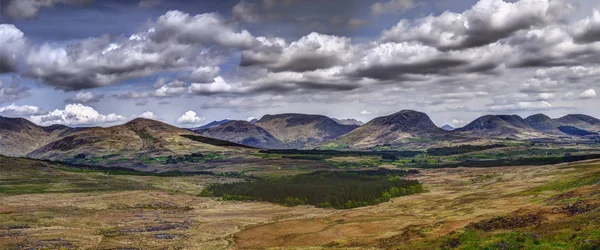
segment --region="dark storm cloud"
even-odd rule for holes
[[[401,63],[389,65],[374,65],[370,67],[360,69],[350,74],[351,76],[385,80],[398,79],[404,75],[413,74],[438,74],[442,73],[445,74],[452,71],[450,70],[468,64],[468,61],[464,60],[449,58],[434,58],[426,61],[415,63],[405,64]]]

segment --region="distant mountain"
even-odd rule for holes
[[[122,125],[104,128],[100,127],[82,129],[71,133],[64,137],[49,143],[28,154],[28,157],[44,159],[69,159],[81,154],[88,156],[97,157],[111,155],[118,155],[124,157],[129,157],[142,154],[146,155],[150,155],[154,157],[201,152],[218,152],[227,151],[227,148],[222,147],[199,142],[186,138],[181,135],[195,135],[194,133],[184,129],[179,128],[157,121],[139,118]]]
[[[0,154],[8,156],[24,156],[42,146],[52,141],[67,135],[77,130],[61,125],[55,125],[47,127],[42,127],[22,118],[8,118],[0,116]]]
[[[364,125],[364,123],[355,119],[341,119],[331,118],[339,124],[344,125],[351,125],[360,126]]]
[[[231,121],[219,126],[197,131],[196,132],[206,137],[233,142],[253,147],[273,149],[286,149],[290,147],[276,138],[264,129],[252,123],[244,121]]]
[[[206,129],[216,127],[229,122],[233,120],[227,119],[223,119],[225,120],[215,121],[214,121],[200,127],[191,129],[192,130]]]
[[[484,138],[504,137],[517,138],[523,138],[534,137],[541,134],[526,123],[526,121],[519,116],[515,115],[486,115],[477,119],[463,127],[455,130],[456,131],[468,136]]]
[[[539,131],[550,132],[556,132],[561,125],[560,123],[543,114],[536,114],[528,117],[524,119],[525,123],[529,126]]]
[[[591,116],[579,114],[570,114],[554,120],[565,126],[572,126],[577,128],[596,132],[600,132],[600,120]]]
[[[444,125],[440,128],[446,131],[452,131],[456,129],[452,126],[448,124],[446,124]]]
[[[253,119],[249,121],[251,124],[256,124],[258,121],[258,119]]]
[[[404,110],[397,113],[387,116],[377,118],[332,142],[332,144],[340,146],[347,146],[351,148],[366,148],[383,145],[390,145],[404,143],[412,141],[418,141],[422,138],[431,138],[445,135],[445,131],[435,125],[425,113],[409,110]]]
[[[320,115],[292,114],[279,114],[277,115],[265,115],[255,124],[267,131],[277,139],[293,148],[301,149],[304,148],[311,148],[321,143],[332,140],[359,127],[355,125],[341,125],[334,120],[328,117]]]

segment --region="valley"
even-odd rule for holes
[[[435,126],[423,112],[403,111],[363,124],[338,124],[326,117],[291,114],[269,116],[266,121],[245,122],[237,121],[215,122],[210,128],[184,129],[148,119],[136,119],[122,125],[104,128],[40,127],[25,120],[4,118],[0,141],[2,150],[13,147],[15,141],[23,141],[17,150],[7,150],[5,156],[0,156],[0,246],[5,248],[78,249],[480,249],[553,249],[592,248],[600,246],[599,198],[600,188],[600,147],[594,133],[598,130],[594,120],[569,117],[550,121],[541,115],[520,119],[516,116],[485,116],[462,128],[446,131]],[[565,134],[563,126],[578,126],[575,134]],[[45,139],[37,142],[25,140],[30,133]]]
[[[599,203],[600,161],[596,160],[544,166],[421,169],[409,178],[423,183],[424,193],[394,198],[381,204],[353,209],[336,209],[299,205],[290,207],[265,202],[224,200],[197,196],[210,183],[228,183],[242,181],[236,178],[210,175],[170,176],[152,176],[84,171],[74,171],[71,167],[33,160],[1,157],[0,200],[0,245],[7,248],[23,247],[103,249],[129,248],[150,249],[228,249],[252,249],[276,246],[280,248],[306,249],[417,249],[450,248],[465,249],[482,248],[499,249],[503,246],[547,249],[592,248],[600,243]]]

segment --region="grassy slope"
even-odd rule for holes
[[[455,247],[459,249],[516,249],[520,248],[543,249],[581,249],[598,247],[600,215],[596,206],[600,197],[600,160],[551,166],[439,169],[425,170],[415,177],[424,183],[427,193],[397,198],[379,205],[344,211],[312,208],[304,206],[289,208],[266,203],[222,201],[194,196],[209,183],[227,181],[224,177],[204,176],[166,177],[123,175],[108,175],[96,172],[66,171],[51,164],[32,160],[0,157],[0,233],[0,248],[14,249],[18,245],[56,249],[72,247],[85,249],[150,248],[225,249],[235,242],[236,247],[251,249],[278,246],[285,248],[306,247],[329,248],[430,249]]]

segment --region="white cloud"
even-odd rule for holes
[[[385,41],[401,42],[410,41],[417,41],[444,50],[462,49],[481,46],[493,43],[501,39],[508,37],[517,31],[527,29],[533,26],[543,27],[552,23],[565,20],[573,8],[562,0],[521,0],[513,3],[500,0],[480,0],[470,9],[462,13],[445,12],[438,16],[430,16],[412,21],[404,19],[391,29],[383,32],[381,37]]]
[[[45,126],[55,124],[61,124],[70,126],[91,125],[108,125],[126,121],[126,117],[112,113],[107,115],[101,114],[91,107],[80,104],[67,104],[64,109],[57,109],[44,115],[34,115],[29,117],[31,121],[37,124]]]
[[[243,51],[241,65],[246,66],[250,66],[259,65],[276,72],[288,71],[297,72],[303,72],[329,68],[338,65],[342,65],[351,61],[356,55],[359,49],[352,45],[350,38],[327,35],[313,32],[308,35],[304,36],[288,45],[283,39],[259,37],[256,40],[258,45],[249,50]]]
[[[13,104],[6,106],[0,106],[0,114],[7,116],[25,116],[41,114],[41,110],[39,107],[35,106],[26,105],[18,106],[13,103]]]
[[[468,121],[461,120],[455,119],[453,119],[451,123],[452,123],[452,125],[458,126],[463,125],[468,123]]]
[[[217,93],[234,92],[234,90],[233,86],[227,83],[221,76],[214,78],[214,82],[206,84],[196,83],[192,83],[189,88],[189,93],[192,94],[202,95],[205,94]]]
[[[584,91],[578,94],[577,94],[573,92],[567,92],[564,97],[565,100],[591,99],[596,97],[597,96],[595,90],[593,89],[588,89]]]
[[[248,31],[244,30],[237,32],[233,27],[229,26],[223,18],[218,13],[206,13],[193,16],[183,12],[175,10],[171,10],[158,18],[155,25],[155,32],[152,33],[152,38],[158,42],[172,41],[177,43],[184,44],[218,45],[230,48],[250,48],[254,42],[254,38]]]
[[[207,66],[200,66],[192,71],[188,77],[187,80],[188,80],[195,83],[209,83],[213,82],[215,77],[216,78],[219,74],[220,72],[220,68],[216,66],[211,66],[213,67]]]
[[[150,111],[147,111],[143,113],[138,116],[140,118],[150,119],[155,120],[159,120],[159,119],[154,113]]]
[[[180,124],[190,124],[190,125],[194,124],[198,124],[206,121],[206,118],[202,117],[199,117],[196,112],[190,110],[186,112],[176,120]]]
[[[218,66],[231,52],[231,48],[243,49],[251,47],[254,43],[254,37],[246,30],[238,32],[219,15],[215,13],[209,13],[192,16],[179,11],[169,11],[158,18],[155,23],[150,23],[146,30],[128,36],[103,36],[85,39],[67,44],[43,44],[32,48],[25,58],[25,62],[29,69],[26,75],[40,79],[45,83],[66,90],[75,90],[113,85],[130,79],[168,72],[191,72],[190,79],[205,82],[218,74]]]
[[[11,24],[0,24],[0,74],[2,73],[15,72],[17,69],[17,62],[26,46],[26,40],[23,32]]]
[[[360,112],[360,115],[368,115],[372,114],[372,112],[365,110],[364,110]]]
[[[417,5],[412,1],[414,0],[390,0],[386,2],[378,2],[372,5],[371,8],[371,13],[376,16],[383,14],[390,13],[396,13],[408,10],[413,8]]]
[[[596,97],[596,93],[594,89],[588,89],[584,91],[580,94],[580,97],[585,98],[592,98]]]
[[[180,96],[185,93],[186,89],[187,89],[186,84],[185,82],[176,80],[177,81],[170,82],[166,84],[155,90],[153,94],[151,95],[154,97],[171,97]]]
[[[553,93],[540,93],[537,95],[537,99],[540,100],[549,100],[555,97],[555,94]]]

